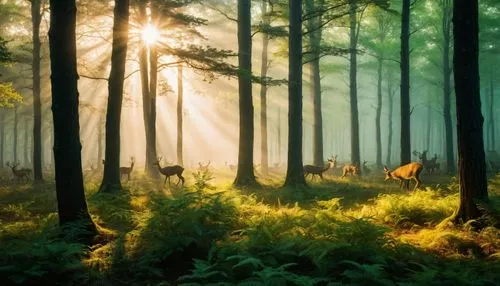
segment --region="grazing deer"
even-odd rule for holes
[[[15,163],[9,164],[11,163],[7,162],[7,166],[11,168],[13,174],[17,179],[19,181],[24,178],[27,181],[29,181],[32,171],[31,169],[26,168],[20,169],[18,170],[17,168],[19,164],[20,163]]]
[[[366,163],[367,165],[367,161],[364,161],[362,166],[363,168],[363,172],[366,176],[367,175],[372,171],[367,167]]]
[[[361,172],[360,168],[358,164],[348,164],[343,167],[343,173],[341,177],[342,178],[343,178],[348,174],[355,175],[359,175]]]
[[[400,181],[400,188],[411,179],[414,179],[416,183],[414,189],[415,190],[421,185],[421,181],[419,176],[423,168],[423,164],[416,162],[412,162],[397,168],[391,172],[385,165],[384,167],[384,171],[386,175],[385,177],[385,181],[392,179]],[[409,189],[409,184],[406,184],[406,188]]]
[[[164,186],[166,183],[168,178],[169,184],[170,187],[170,176],[176,175],[179,179],[177,183],[175,184],[178,185],[182,180],[182,185],[184,185],[185,180],[182,174],[184,170],[183,166],[178,165],[168,166],[161,168],[160,163],[162,158],[160,156],[155,163],[153,165],[159,166],[158,167],[159,172],[165,176]]]
[[[305,177],[307,177],[307,175],[311,174],[311,180],[313,180],[314,176],[317,175],[323,180],[324,179],[322,175],[326,171],[331,168],[335,168],[336,166],[336,160],[337,156],[331,157],[333,158],[327,159],[329,164],[325,167],[321,167],[312,165],[307,165],[303,166],[304,176]]]
[[[133,170],[135,162],[135,158],[133,157],[131,157],[130,160],[130,167],[120,167],[120,178],[125,175],[127,176],[127,180],[129,181],[130,179],[130,175]]]

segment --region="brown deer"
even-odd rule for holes
[[[310,173],[311,175],[311,180],[313,180],[315,175],[318,175],[322,180],[324,179],[322,175],[326,171],[331,168],[335,168],[336,166],[336,160],[337,156],[331,157],[333,158],[327,159],[329,164],[325,167],[321,167],[312,165],[304,165],[303,168],[304,173],[304,177],[307,177]]]
[[[414,179],[416,183],[414,189],[415,190],[421,185],[421,181],[419,177],[421,172],[423,168],[423,164],[416,162],[412,162],[397,168],[391,172],[385,165],[384,167],[384,171],[386,175],[385,177],[385,181],[392,179],[400,181],[400,189],[406,182],[406,188],[409,189],[409,185],[408,182],[410,179]]]
[[[361,171],[359,165],[357,164],[348,164],[343,167],[343,173],[341,177],[342,178],[344,178],[347,174],[354,175],[360,175]]]
[[[130,175],[133,170],[135,162],[135,158],[133,157],[131,157],[130,160],[130,167],[120,167],[120,177],[121,177],[126,175],[128,182],[130,179]]]
[[[29,181],[32,171],[31,169],[26,168],[20,169],[18,170],[17,168],[19,164],[20,163],[15,163],[9,164],[11,163],[7,162],[7,166],[11,168],[13,174],[19,182],[20,180],[24,178],[27,181]]]
[[[165,176],[164,186],[166,183],[168,178],[169,184],[170,187],[170,176],[176,175],[179,179],[176,185],[178,185],[182,180],[182,185],[184,185],[185,180],[182,174],[184,170],[183,166],[178,165],[168,166],[161,168],[160,163],[162,158],[160,156],[157,160],[153,165],[159,166],[158,167],[159,172]]]

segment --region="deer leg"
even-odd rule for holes
[[[184,178],[181,174],[178,174],[178,176],[179,180],[177,184],[181,181],[182,181],[182,186],[184,186],[185,179]]]
[[[167,176],[165,176],[164,185],[164,187],[167,181],[167,178],[170,178]]]
[[[415,191],[421,184],[421,180],[417,177],[415,177],[415,180],[416,184],[414,188]]]
[[[320,173],[319,176],[323,182],[324,179],[322,175],[322,173]]]

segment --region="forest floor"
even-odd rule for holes
[[[89,210],[94,221],[113,235],[91,247],[61,240],[57,220],[57,205],[54,183],[40,185],[5,183],[0,186],[0,284],[50,285],[333,285],[500,285],[500,230],[489,226],[477,232],[470,224],[458,227],[445,222],[457,207],[459,199],[456,179],[441,175],[422,175],[423,187],[415,192],[402,191],[395,181],[383,182],[383,172],[373,172],[370,176],[341,178],[339,173],[326,175],[324,181],[316,180],[304,189],[282,188],[283,175],[275,173],[264,179],[258,179],[262,186],[245,189],[234,189],[231,184],[235,175],[233,171],[210,169],[210,171],[185,170],[186,187],[163,186],[163,180],[153,181],[134,173],[131,181],[123,183],[125,191],[114,193],[98,193],[100,174],[86,174],[86,188]],[[500,174],[489,178],[490,205],[484,206],[491,213],[500,213]]]

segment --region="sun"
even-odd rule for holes
[[[158,40],[160,35],[159,32],[156,27],[155,27],[151,25],[148,25],[144,28],[143,28],[141,32],[142,38],[146,43],[147,45],[151,45],[155,44]]]

